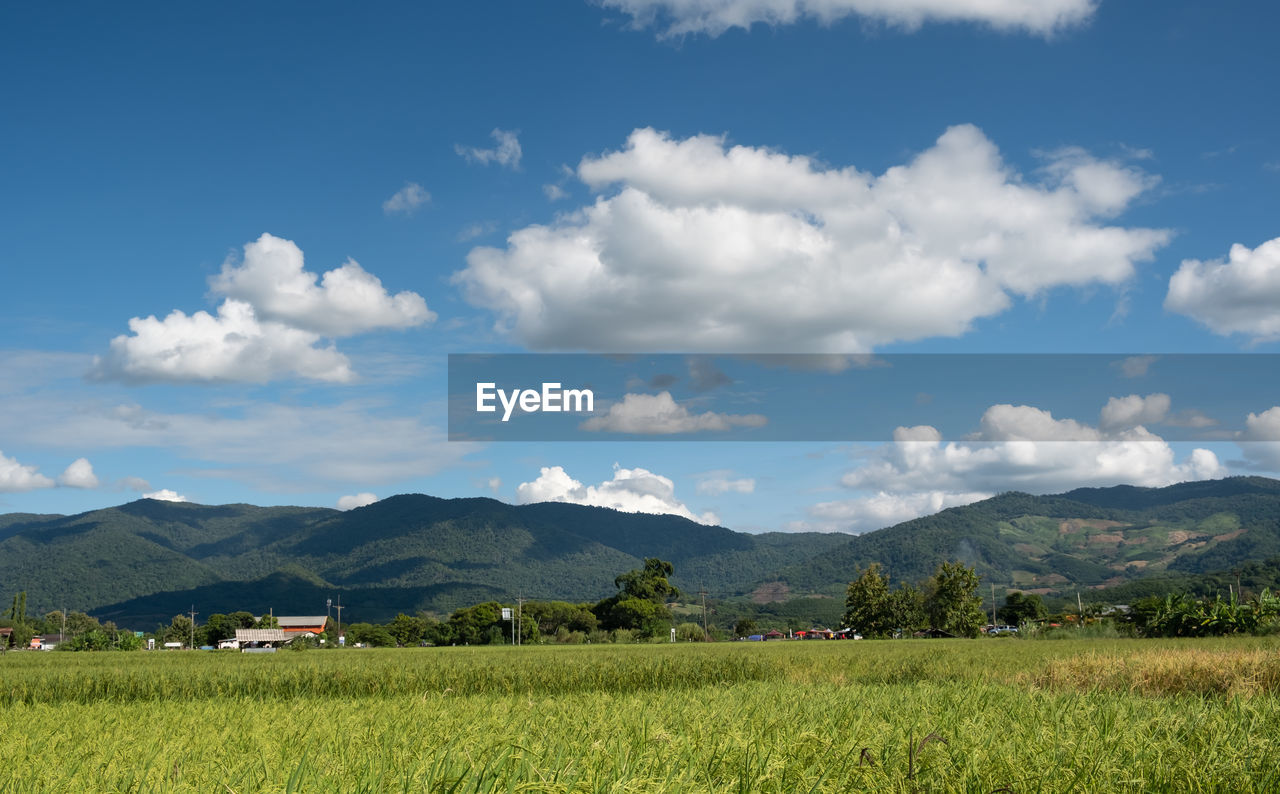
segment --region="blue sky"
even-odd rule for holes
[[[552,4],[224,4],[213,10],[147,2],[123,7],[10,6],[0,11],[1,211],[4,244],[0,315],[0,511],[71,513],[159,493],[207,503],[330,505],[402,491],[523,501],[553,498],[683,514],[745,530],[864,530],[1009,488],[1044,492],[1119,482],[1146,484],[1280,469],[1280,393],[1239,408],[1232,437],[1200,442],[1166,440],[1191,397],[1137,380],[1111,394],[1131,422],[1102,429],[1099,404],[1071,415],[1006,397],[1014,412],[973,411],[971,425],[991,430],[973,441],[945,442],[920,429],[885,427],[890,443],[732,443],[704,440],[585,443],[460,444],[447,442],[446,354],[500,352],[757,353],[1280,353],[1280,112],[1272,99],[1280,68],[1271,40],[1280,12],[1263,3],[910,0],[889,17],[871,0],[800,3],[789,0],[573,0]],[[673,386],[678,417],[728,412],[731,389],[687,393]],[[635,393],[657,398],[662,387],[638,382]]]

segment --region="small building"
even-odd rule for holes
[[[274,649],[285,645],[297,635],[290,636],[282,629],[236,629],[235,647],[242,651],[251,650]]]
[[[313,636],[324,633],[328,618],[324,616],[282,616],[276,618],[277,626],[289,636]]]
[[[765,640],[772,640],[783,639],[787,636],[779,631],[775,629],[771,630],[763,635]]]
[[[61,633],[49,633],[32,637],[30,645],[30,649],[49,651],[53,650],[66,639]]]

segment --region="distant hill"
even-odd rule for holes
[[[804,563],[781,570],[779,577],[795,591],[837,593],[852,571],[878,561],[895,582],[922,580],[943,560],[959,560],[974,566],[985,582],[1049,594],[1111,586],[1149,577],[1207,573],[1280,554],[1280,481],[1255,476],[1179,484],[1163,488],[1119,487],[1099,489],[1079,489],[1059,495],[1041,496],[1012,492],[856,537]]]
[[[1051,497],[1012,492],[859,536],[811,533],[746,534],[682,519],[557,503],[512,506],[487,498],[443,499],[422,495],[397,495],[349,512],[303,507],[210,506],[144,500],[72,516],[16,514],[0,516],[0,599],[25,588],[31,613],[75,608],[129,627],[150,628],[195,604],[197,612],[267,611],[317,614],[327,598],[341,598],[351,620],[386,620],[399,611],[446,611],[488,599],[538,598],[593,601],[614,592],[613,578],[654,555],[675,564],[675,584],[690,594],[705,587],[714,598],[753,597],[758,604],[811,595],[840,597],[856,569],[878,561],[895,581],[920,581],[945,559],[974,564],[986,583],[1061,596],[1106,587],[1117,593],[1145,592],[1280,555],[1280,481],[1250,477],[1181,484],[1163,488],[1080,489]]]
[[[718,595],[748,594],[765,573],[795,564],[843,541],[841,537],[814,533],[749,535],[682,519],[555,503],[515,506],[484,498],[443,499],[422,495],[400,495],[348,512],[319,508],[261,508],[248,505],[209,506],[146,500],[72,516],[0,515],[0,581],[6,590],[27,590],[29,611],[39,613],[67,606],[125,625],[149,628],[194,604],[201,613],[238,610],[316,613],[328,598],[341,596],[353,619],[382,620],[400,611],[447,611],[483,600],[516,597],[595,600],[615,592],[614,577],[641,564],[644,556],[659,556],[676,564],[676,585],[691,591],[706,587]]]

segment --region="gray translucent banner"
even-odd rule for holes
[[[732,354],[468,354],[449,356],[449,439],[473,441],[715,440],[720,441],[1147,441],[1278,441],[1280,431],[1280,356],[1269,354],[954,354],[836,355]]]

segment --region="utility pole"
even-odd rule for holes
[[[1081,630],[1084,624],[1084,619],[1082,603],[1080,593],[1078,590],[1077,592],[1078,610],[1080,622],[1079,623]]]
[[[62,612],[62,623],[60,643],[66,643],[66,621],[67,609],[64,605]]]
[[[190,610],[191,626],[191,641],[190,646],[193,650],[195,648],[194,643],[195,615],[198,614],[194,609],[193,603]]]
[[[516,620],[517,630],[516,645],[522,645],[522,606],[524,601],[523,597],[518,595],[517,600],[517,622]]]
[[[339,644],[340,646],[344,645],[341,640],[342,635],[341,630],[341,611],[343,608],[341,604],[341,598],[339,594],[337,602],[338,603],[333,606],[337,613],[337,635],[339,639]]]
[[[992,605],[991,614],[992,618],[991,622],[992,626],[996,626],[996,602],[994,586],[994,582],[991,582],[991,589]]]
[[[710,642],[710,638],[707,623],[706,600],[707,591],[703,588],[700,588],[699,593],[701,598],[702,612],[702,619],[704,631],[704,641]]]

